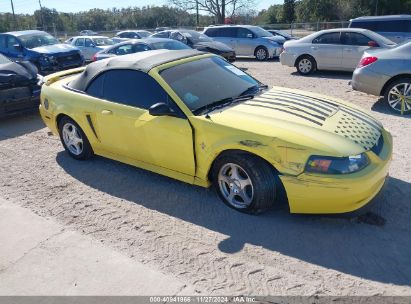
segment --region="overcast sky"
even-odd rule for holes
[[[115,1],[111,0],[41,0],[42,6],[49,8],[53,8],[63,12],[75,12],[87,10],[98,7],[104,9],[114,7],[120,8],[123,7],[136,6],[140,7],[146,5],[160,5],[167,4],[168,0],[119,0]],[[38,0],[13,0],[14,3],[15,13],[31,13],[40,8]],[[258,10],[266,8],[273,4],[283,3],[283,0],[256,0]],[[10,0],[1,0],[0,5],[0,12],[11,12]]]

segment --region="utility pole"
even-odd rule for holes
[[[11,0],[11,5],[13,17],[13,24],[14,22],[13,26],[13,29],[16,30],[16,20],[14,8],[13,0]]]
[[[375,12],[375,16],[378,16],[378,0],[376,0]]]
[[[45,30],[44,25],[43,13],[43,9],[41,4],[41,0],[39,0],[40,12],[41,21],[42,25],[42,29]]]
[[[220,0],[222,1],[221,10],[222,19],[222,23],[225,24],[225,0]]]
[[[196,0],[196,26],[198,29],[199,25],[199,5],[198,1],[200,0]]]

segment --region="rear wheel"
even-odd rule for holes
[[[304,75],[308,75],[312,73],[316,70],[316,63],[314,58],[310,56],[303,56],[299,58],[298,59],[296,63],[296,67],[299,74]]]
[[[258,61],[263,61],[267,60],[269,56],[268,51],[265,47],[258,47],[255,51],[255,56]]]
[[[407,114],[411,113],[411,78],[401,78],[391,83],[385,90],[384,99],[387,103],[392,111],[398,113],[403,114]]]
[[[238,211],[246,213],[257,214],[265,211],[269,209],[273,206],[276,199],[277,185],[276,175],[274,169],[268,164],[261,159],[248,153],[238,152],[234,152],[223,155],[217,159],[213,167],[213,184],[219,196],[226,205]]]
[[[86,136],[83,131],[74,120],[66,116],[61,118],[58,125],[60,137],[62,143],[65,149],[69,154],[72,157],[78,160],[84,160],[90,158],[93,154],[91,146]]]

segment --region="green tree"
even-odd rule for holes
[[[294,21],[295,19],[295,0],[284,0],[284,3],[282,9],[282,18],[285,22],[290,23]]]

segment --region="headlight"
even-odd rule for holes
[[[364,168],[369,164],[369,160],[366,154],[363,153],[358,155],[346,157],[339,157],[317,156],[311,156],[307,162],[305,169],[306,172],[318,173],[329,174],[346,174],[353,173],[359,171]]]

